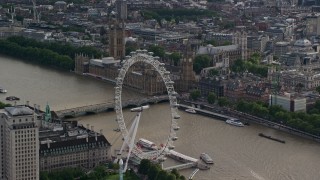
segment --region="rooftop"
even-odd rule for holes
[[[43,150],[65,148],[77,146],[84,146],[88,144],[90,144],[90,148],[94,148],[100,146],[111,146],[111,145],[101,132],[99,133],[95,132],[92,130],[86,128],[81,125],[78,125],[77,122],[66,122],[61,126],[60,124],[60,128],[41,128],[39,131],[40,149]]]
[[[10,115],[15,116],[31,115],[35,112],[29,108],[29,107],[21,105],[18,106],[6,107],[5,108],[5,109]]]

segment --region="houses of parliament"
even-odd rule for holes
[[[79,74],[84,74],[113,82],[118,75],[120,67],[125,59],[125,22],[127,15],[126,5],[125,1],[117,1],[116,8],[117,6],[117,17],[110,20],[109,29],[109,46],[108,48],[110,56],[100,59],[95,59],[83,54],[77,54],[75,57],[75,72]],[[166,87],[159,73],[150,65],[142,63],[136,63],[131,66],[125,77],[124,84],[127,88],[149,95],[158,95],[166,93]],[[177,91],[186,91],[194,85],[195,77],[193,70],[193,62],[194,56],[190,49],[186,49],[178,67],[166,66],[166,69],[171,72],[171,80],[175,82],[175,87]]]

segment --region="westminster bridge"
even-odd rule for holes
[[[60,118],[76,117],[88,114],[100,113],[101,112],[113,111],[115,106],[114,100],[110,101],[112,100],[109,101],[105,103],[95,104],[78,107],[67,109],[56,111],[54,111],[56,117],[62,119]],[[124,108],[131,107],[135,107],[148,104],[153,104],[161,102],[164,102],[169,100],[168,95],[160,95],[162,96],[157,96],[142,98],[124,100],[122,103],[122,107]]]

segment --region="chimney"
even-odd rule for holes
[[[100,134],[103,135],[103,129],[100,129]]]
[[[88,127],[90,127],[88,123],[87,126],[87,130],[91,129]]]
[[[37,113],[36,110],[37,106],[38,105],[34,104],[34,112]]]
[[[26,101],[26,106],[29,106],[29,101]]]
[[[38,113],[40,110],[40,105],[38,105]]]
[[[94,131],[94,126],[91,126],[91,131]]]

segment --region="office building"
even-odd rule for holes
[[[0,166],[1,174],[1,179],[8,180],[39,180],[39,153],[38,128],[36,124],[37,119],[37,115],[33,110],[26,106],[15,106],[13,107],[7,107],[3,109],[0,109],[0,115],[1,133],[0,137],[1,141],[1,168]]]

